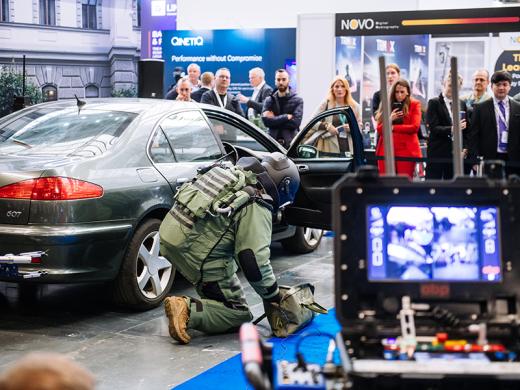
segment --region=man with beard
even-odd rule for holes
[[[273,94],[264,101],[262,112],[262,119],[264,124],[268,129],[269,134],[282,145],[287,148],[298,131],[302,120],[303,112],[303,100],[289,89],[289,73],[284,69],[278,69],[275,74],[275,84],[277,88]]]

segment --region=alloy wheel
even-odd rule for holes
[[[141,292],[144,296],[150,299],[156,298],[162,294],[167,287],[172,271],[172,265],[165,257],[160,255],[160,239],[158,231],[154,231],[149,233],[142,242],[139,249],[137,263],[137,273],[136,271],[138,285]]]
[[[306,242],[309,246],[316,246],[320,240],[323,234],[323,230],[319,229],[309,228],[304,228],[304,238]]]

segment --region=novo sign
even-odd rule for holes
[[[356,30],[360,29],[365,30],[371,30],[374,28],[375,24],[374,20],[370,18],[366,19],[361,19],[357,18],[359,19],[345,19],[341,20],[341,30]]]
[[[178,37],[174,36],[171,40],[171,45],[174,46],[203,46],[204,42],[204,40],[202,36],[192,37]]]

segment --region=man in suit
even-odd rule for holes
[[[263,103],[268,96],[270,96],[273,90],[265,81],[265,72],[261,68],[257,67],[249,70],[249,79],[250,83],[253,88],[253,95],[249,98],[241,94],[237,95],[239,99],[242,104],[246,104],[247,108],[247,118],[251,120],[256,117],[261,115]]]
[[[215,78],[214,74],[211,72],[204,72],[201,76],[201,87],[196,91],[191,94],[191,98],[195,101],[200,103],[202,96],[205,92],[209,91],[214,88],[214,84]]]
[[[516,165],[520,164],[520,103],[508,96],[511,88],[512,76],[508,71],[497,71],[491,76],[492,98],[475,105],[470,127],[469,142],[471,156],[481,156],[486,160],[500,159],[507,163],[506,174],[520,173],[520,169]]]
[[[427,148],[427,154],[428,158],[441,158],[452,159],[452,136],[453,128],[451,75],[448,75],[443,82],[443,89],[440,95],[429,100],[426,115],[426,125],[429,131],[429,138]],[[451,179],[453,176],[453,165],[451,161],[444,163],[428,163],[426,170],[426,179]],[[459,99],[459,104],[461,116],[460,121],[460,128],[463,132],[463,138],[466,138],[466,121],[465,117],[467,109],[466,104],[463,100]],[[459,88],[462,86],[462,78],[459,74],[458,78]]]
[[[217,70],[215,77],[215,87],[213,90],[207,91],[201,96],[201,103],[204,103],[222,107],[236,113],[241,116],[245,116],[239,102],[228,90],[230,84],[231,78],[230,72],[228,68],[221,68]]]

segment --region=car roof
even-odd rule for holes
[[[81,109],[99,109],[113,111],[119,111],[139,114],[145,111],[167,111],[172,109],[185,108],[194,108],[199,106],[195,103],[161,99],[129,98],[94,98],[92,99],[80,99],[86,103]],[[75,99],[70,99],[44,103],[31,107],[38,108],[40,107],[62,109],[78,106]]]

